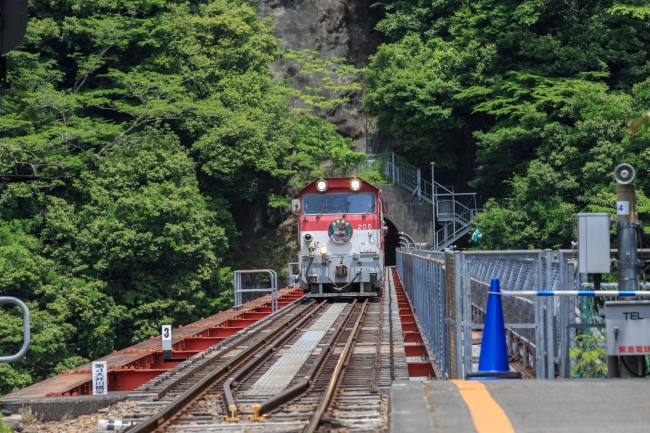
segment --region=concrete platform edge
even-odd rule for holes
[[[391,385],[389,397],[389,433],[434,432],[433,422],[423,387],[421,382],[414,381],[396,380]]]
[[[82,415],[86,415],[96,413],[100,409],[104,408],[126,399],[129,392],[113,392],[103,396],[81,396],[55,397],[24,399],[13,398],[7,399],[0,399],[0,408],[9,410],[13,413],[19,413],[20,408],[30,408],[38,420],[45,421],[59,421],[65,417],[70,418],[76,418]]]

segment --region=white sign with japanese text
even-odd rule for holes
[[[108,382],[107,361],[93,361],[92,364],[92,375],[93,395],[104,395],[108,394]]]

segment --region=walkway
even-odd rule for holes
[[[472,381],[455,381],[395,382],[391,390],[391,432],[407,433],[412,432],[433,431],[437,433],[537,433],[541,432],[592,433],[647,433],[650,429],[650,381],[642,379],[581,379],[577,380],[509,380],[476,382]]]

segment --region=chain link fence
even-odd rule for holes
[[[535,283],[541,279],[537,263],[538,257],[506,258],[500,258],[496,259],[470,256],[467,260],[470,274],[471,288],[469,299],[469,305],[471,317],[469,321],[469,330],[472,334],[472,341],[471,350],[472,356],[471,365],[468,359],[466,365],[467,371],[477,371],[479,357],[489,289],[491,278],[499,278],[502,290],[515,291],[521,291],[540,285]],[[525,376],[533,377],[537,374],[536,367],[542,363],[537,359],[539,353],[537,349],[539,340],[537,333],[538,309],[538,300],[522,297],[502,297],[509,361]]]
[[[477,372],[490,280],[495,277],[500,278],[502,289],[511,291],[540,289],[546,281],[542,273],[544,252],[517,252],[513,254],[489,254],[481,253],[415,251],[399,251],[397,255],[397,271],[412,303],[425,336],[440,370],[446,378],[462,378],[467,372]],[[503,297],[504,316],[511,364],[528,377],[546,377],[546,347],[542,344],[542,350],[538,350],[539,342],[544,342],[545,322],[545,299],[533,299],[516,297]],[[549,282],[557,278],[557,272],[551,271]]]
[[[397,270],[417,316],[418,320],[440,370],[445,378],[463,378],[467,372],[477,372],[490,280],[498,277],[503,291],[532,291],[593,290],[593,286],[587,285],[586,275],[577,273],[574,252],[569,250],[554,252],[547,250],[516,251],[438,252],[413,250],[397,252]],[[531,378],[595,378],[607,376],[607,360],[604,323],[600,310],[606,301],[618,298],[579,296],[515,296],[502,296],[509,360],[512,368]],[[602,289],[616,290],[616,284],[603,284]],[[641,251],[640,257],[650,257],[650,251]]]
[[[557,311],[557,338],[559,342],[561,356],[558,360],[559,370],[559,376],[565,378],[602,378],[607,377],[607,358],[605,326],[605,319],[601,314],[607,301],[621,300],[615,296],[609,297],[603,296],[597,297],[569,296],[561,298]],[[559,251],[558,260],[560,278],[560,290],[594,290],[594,284],[587,282],[587,275],[577,273],[573,260],[573,251]],[[617,283],[602,283],[600,290],[617,290]],[[638,250],[639,259],[647,260],[650,256],[650,250]],[[648,290],[648,284],[643,282],[640,289]],[[612,249],[611,254],[612,258],[616,258],[616,252]],[[643,297],[638,299],[648,300],[649,298]],[[646,358],[646,363],[650,368],[650,364]]]

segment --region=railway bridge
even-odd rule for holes
[[[603,379],[603,352],[598,349],[604,325],[593,296],[530,297],[530,291],[558,292],[589,289],[575,269],[573,251],[443,252],[398,249],[395,267],[387,268],[381,298],[367,299],[336,298],[320,301],[309,298],[297,287],[279,289],[277,302],[268,295],[173,330],[170,354],[164,354],[162,337],[153,338],[0,398],[3,409],[16,413],[28,407],[36,419],[24,431],[236,432],[277,431],[509,432],[568,431],[648,431],[648,382],[642,379]],[[490,278],[499,278],[504,292],[522,292],[521,296],[502,297],[509,370],[520,373],[524,380],[468,381],[465,377],[477,371],[483,343]],[[109,394],[93,395],[92,372],[95,362],[106,362]]]

